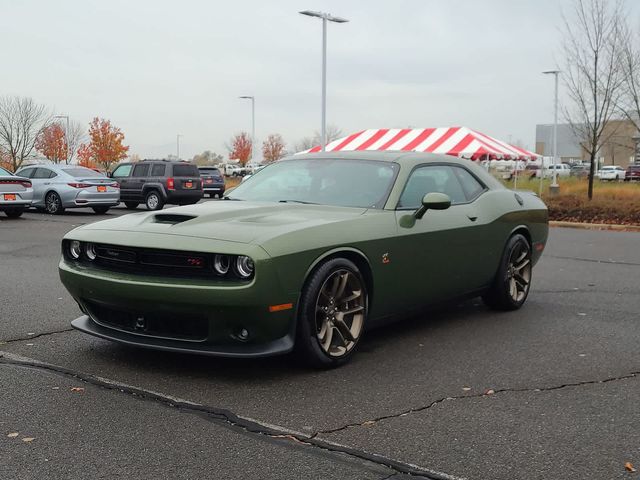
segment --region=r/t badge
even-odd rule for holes
[[[382,263],[385,264],[389,264],[390,262],[389,253],[387,252],[382,255]]]

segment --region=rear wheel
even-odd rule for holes
[[[497,310],[515,310],[520,308],[525,302],[529,292],[532,272],[531,249],[528,241],[522,234],[515,234],[509,240],[505,248],[497,274],[489,291],[482,296],[484,302],[490,307]]]
[[[127,209],[135,209],[138,207],[139,203],[137,202],[124,202]]]
[[[57,193],[52,191],[47,194],[45,198],[45,208],[47,213],[52,214],[60,214],[64,213],[64,208],[62,205],[61,199]]]
[[[5,211],[5,214],[10,218],[18,218],[23,214],[24,210],[24,208],[16,208],[9,210]]]
[[[103,206],[100,206],[96,207],[92,207],[92,208],[96,214],[103,214],[107,213],[110,207]]]
[[[157,210],[162,210],[164,203],[158,191],[154,190],[150,190],[147,194],[145,198],[145,204],[148,210],[154,211]]]
[[[353,262],[342,258],[336,258],[328,261],[311,274],[302,293],[299,311],[296,345],[296,350],[310,365],[320,368],[331,368],[339,366],[347,362],[355,350],[363,330],[367,315],[368,296],[365,283],[359,270]]]

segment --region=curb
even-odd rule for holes
[[[549,221],[549,226],[552,227],[571,228],[593,230],[623,231],[630,232],[640,232],[640,226],[636,225],[601,224],[593,223],[585,223],[562,221]]]

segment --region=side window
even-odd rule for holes
[[[31,178],[36,179],[46,179],[50,178],[50,174],[52,173],[49,169],[43,168],[37,168],[35,172],[31,177]]]
[[[112,178],[117,178],[128,177],[131,171],[132,167],[132,165],[121,165],[114,170],[112,174]]]
[[[32,178],[33,175],[36,169],[34,168],[29,168],[19,172],[18,175],[24,177],[28,178]]]
[[[434,165],[430,166],[419,167],[411,173],[401,197],[398,206],[400,208],[418,208],[422,203],[422,199],[427,193],[438,192],[447,194],[451,199],[452,205],[466,202],[467,200],[465,193],[459,181],[453,171],[453,168],[445,165]]]
[[[53,171],[49,171],[49,175],[48,178],[53,178],[58,176],[58,174],[57,173]]]
[[[476,199],[485,189],[484,185],[483,185],[470,173],[466,169],[459,167],[453,167],[453,171],[454,171],[462,187],[466,197],[466,201],[472,201]]]
[[[149,172],[149,169],[150,165],[148,164],[138,164],[134,166],[132,177],[147,177]]]
[[[153,177],[161,177],[165,176],[165,165],[163,164],[155,164],[152,166],[151,175]]]

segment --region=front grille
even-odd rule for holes
[[[210,254],[148,249],[133,248],[104,245],[96,245],[96,259],[94,265],[117,272],[155,275],[173,277],[194,277],[198,278],[207,277],[217,277],[212,267],[213,259]]]
[[[133,311],[113,308],[96,302],[84,300],[83,303],[92,318],[98,323],[104,326],[135,334],[162,338],[192,341],[204,341],[208,336],[208,321],[206,317],[195,315],[186,315],[182,313],[143,311]]]

